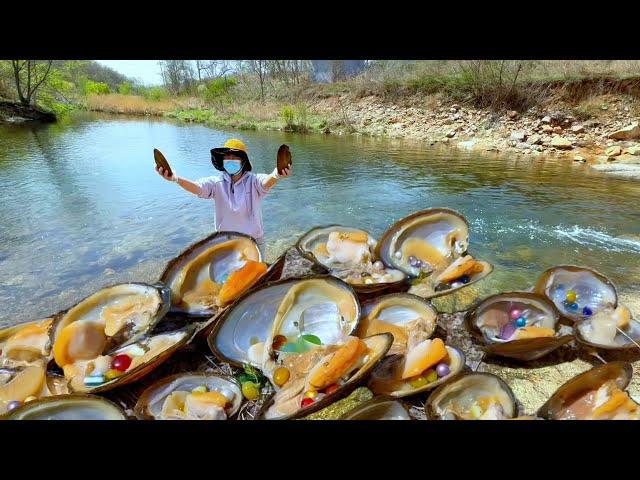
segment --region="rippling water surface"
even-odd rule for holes
[[[255,172],[271,172],[278,146],[286,142],[294,155],[294,176],[279,183],[263,203],[268,260],[272,261],[311,227],[335,222],[365,228],[378,237],[389,224],[416,210],[440,205],[455,209],[467,216],[471,226],[471,252],[495,264],[496,271],[482,283],[483,291],[529,288],[542,270],[559,263],[591,265],[613,279],[623,295],[634,296],[640,286],[640,182],[594,172],[572,162],[457,153],[428,148],[420,142],[266,132],[226,131],[156,120],[82,115],[55,125],[35,127],[0,127],[0,325],[42,317],[68,306],[102,286],[128,280],[156,281],[166,261],[195,241],[211,233],[214,227],[213,202],[196,198],[156,176],[151,149],[160,148],[180,175],[193,179],[214,174],[208,151],[231,136],[241,138],[248,144]]]

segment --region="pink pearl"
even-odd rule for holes
[[[511,309],[510,315],[511,319],[516,320],[521,316],[521,311],[517,309],[513,309],[512,311]]]

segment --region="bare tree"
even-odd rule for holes
[[[166,60],[159,62],[161,68],[161,72],[164,84],[171,91],[176,94],[190,87],[194,79],[194,74],[191,62],[187,60]]]
[[[344,60],[331,60],[331,81],[336,82],[344,79],[345,71]]]
[[[15,86],[17,91],[20,102],[24,105],[31,105],[35,99],[35,95],[37,91],[45,82],[51,70],[52,60],[41,61],[35,60],[12,60],[12,65],[13,69]]]
[[[263,104],[265,100],[264,84],[267,76],[267,72],[269,61],[265,60],[247,60],[248,70],[253,74],[257,76],[259,81],[260,86],[261,98]]]

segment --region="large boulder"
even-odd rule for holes
[[[626,153],[632,155],[640,155],[640,145],[633,145],[635,146],[631,146],[625,149],[623,153]]]
[[[640,126],[637,121],[619,130],[615,131],[608,135],[608,138],[618,140],[630,140],[640,138]]]
[[[559,136],[556,136],[552,138],[550,146],[553,147],[557,149],[564,150],[571,149],[572,147],[572,142],[563,137]]]

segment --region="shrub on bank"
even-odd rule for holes
[[[208,81],[204,86],[204,99],[209,103],[221,103],[219,102],[227,103],[231,101],[230,95],[231,89],[237,85],[237,80],[233,77],[222,77]]]
[[[109,87],[106,83],[100,82],[95,82],[91,80],[87,80],[84,84],[84,94],[88,96],[89,95],[102,95],[111,93]]]
[[[308,108],[305,103],[301,103],[295,106],[287,105],[283,106],[280,111],[280,117],[284,125],[284,129],[287,131],[303,133],[309,131],[308,118]]]
[[[130,95],[132,92],[132,87],[131,83],[126,82],[122,83],[118,86],[118,93],[122,95]]]
[[[153,87],[142,88],[140,92],[143,97],[147,100],[154,101],[160,101],[169,98],[169,93],[164,87],[157,86]]]

